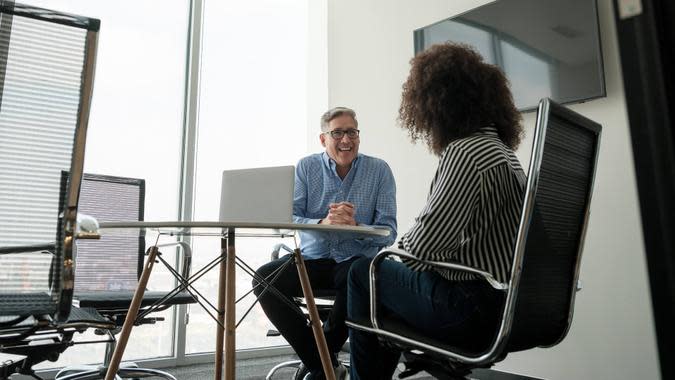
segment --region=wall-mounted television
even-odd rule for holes
[[[606,95],[596,0],[498,0],[456,16],[438,22],[414,31],[415,55],[434,44],[449,41],[463,43],[473,46],[481,53],[486,61],[501,67],[510,81],[515,103],[520,111],[534,110],[541,98],[548,97],[560,103],[572,103],[585,101]]]

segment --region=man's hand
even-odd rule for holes
[[[327,216],[321,220],[320,224],[337,225],[355,225],[357,224],[354,218],[355,207],[352,203],[346,202],[341,202],[337,203],[330,203]]]

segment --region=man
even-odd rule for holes
[[[296,167],[294,203],[294,222],[299,223],[375,226],[389,228],[390,236],[377,238],[313,231],[300,233],[300,246],[312,288],[333,289],[337,292],[334,305],[323,327],[329,351],[338,375],[347,372],[337,363],[337,354],[347,338],[348,332],[345,322],[346,310],[346,281],[350,266],[359,257],[372,257],[383,247],[391,245],[396,239],[396,215],[395,182],[389,166],[382,160],[359,153],[360,136],[355,111],[344,107],[336,107],[326,112],[321,118],[321,128],[320,141],[326,152],[310,155],[300,160]],[[311,329],[297,307],[292,307],[270,291],[264,292],[258,281],[253,280],[254,290],[266,315],[295,350],[308,372],[306,379],[324,379],[320,358]],[[289,300],[302,294],[296,268],[288,268],[276,278],[273,286]],[[257,273],[268,279],[289,257],[282,257],[259,268]]]

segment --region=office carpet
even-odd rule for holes
[[[279,356],[238,360],[236,364],[236,380],[259,380],[264,379],[268,371],[276,365],[284,361],[297,359],[297,357],[288,355],[284,356]],[[177,380],[213,380],[214,376],[213,364],[200,364],[181,367],[162,369],[174,375]],[[479,369],[472,374],[471,378],[475,380],[543,380],[520,375],[485,369]],[[288,380],[292,379],[296,369],[286,368],[278,370],[272,380]],[[421,380],[430,380],[434,378],[423,372],[406,379]],[[398,369],[393,379],[397,379]]]
[[[289,360],[294,360],[295,358],[291,356],[276,356],[262,358],[244,359],[237,360],[236,365],[236,379],[248,380],[259,379],[264,379],[269,370],[279,363]],[[203,364],[172,368],[164,368],[163,370],[173,374],[177,380],[213,380],[214,376],[214,368],[212,363],[207,364]],[[291,379],[294,373],[294,369],[283,369],[277,372],[275,379]]]
[[[293,355],[280,355],[268,357],[243,359],[236,360],[236,380],[257,380],[264,379],[269,370],[278,364],[285,361],[298,359]],[[175,376],[177,380],[214,380],[214,368],[212,363],[206,363],[170,368],[158,368]],[[471,376],[471,380],[544,380],[541,379],[487,369],[477,369]],[[285,368],[277,371],[272,380],[288,380],[292,379],[295,372],[295,368]],[[420,380],[430,380],[434,378],[423,372],[407,379]],[[32,380],[32,377],[17,374],[11,376],[11,380]],[[40,376],[46,379],[52,379],[56,371],[40,372]],[[340,359],[344,361],[348,361],[348,354],[341,354]],[[399,370],[397,369],[394,379],[398,379]],[[160,379],[157,377],[149,377],[146,379]]]
[[[260,358],[237,360],[236,365],[236,380],[257,380],[264,379],[268,371],[276,365],[284,361],[293,360],[298,358],[291,355],[279,356]],[[214,369],[212,364],[200,364],[181,367],[171,368],[163,368],[162,370],[166,371],[175,376],[177,380],[213,380],[214,376]],[[284,368],[277,371],[272,380],[288,380],[292,379],[295,372],[294,368]],[[434,379],[426,374],[419,374],[409,379],[420,380]]]

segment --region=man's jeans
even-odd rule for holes
[[[261,295],[263,288],[257,280],[253,280],[254,292],[259,299],[260,304],[267,316],[284,338],[288,341],[302,361],[312,371],[321,371],[321,363],[313,332],[297,306],[291,307],[293,296],[302,296],[302,291],[296,267],[293,263],[279,275],[273,285],[277,290],[285,296],[288,302],[284,301],[270,290]],[[350,267],[356,258],[352,258],[346,261],[338,263],[331,259],[311,259],[305,260],[305,265],[310,282],[313,288],[332,289],[336,291],[335,301],[327,320],[322,324],[328,348],[336,366],[336,355],[347,340],[348,332],[345,324],[346,310],[346,298],[347,278]],[[288,255],[261,266],[256,272],[263,277],[267,277],[288,260]]]

